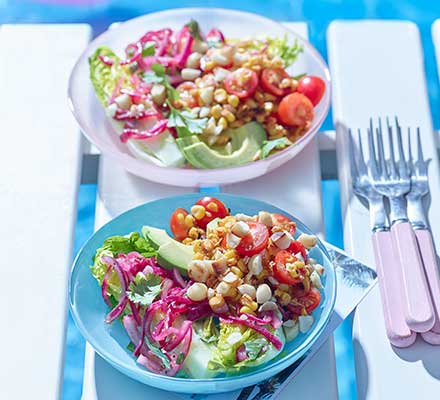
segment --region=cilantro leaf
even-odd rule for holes
[[[142,273],[138,273],[135,278],[133,282],[129,285],[129,291],[127,291],[127,295],[130,300],[135,303],[144,306],[149,306],[161,292],[161,278],[158,276],[152,273],[145,275]]]
[[[161,351],[161,349],[151,344],[147,337],[144,338],[146,344],[148,347],[154,354],[156,356],[160,359],[165,369],[169,369],[171,367],[169,358]]]
[[[155,52],[155,42],[149,41],[145,43],[142,52],[142,57],[154,56]]]
[[[289,146],[293,144],[290,140],[285,137],[280,137],[282,138],[267,141],[267,140],[263,142],[263,144],[261,148],[261,153],[260,158],[263,159],[267,157],[270,153],[272,151],[276,149],[279,150]]]
[[[181,111],[174,108],[168,101],[168,105],[170,109],[170,114],[168,118],[168,127],[175,127],[179,137],[184,137],[189,136],[195,134],[201,134],[206,126],[209,118],[196,118],[191,112],[187,110]]]
[[[197,21],[193,19],[192,19],[184,26],[188,27],[190,35],[195,39],[198,40],[203,41],[203,38],[202,38],[199,25]]]
[[[131,352],[135,352],[134,351],[136,347],[132,342],[129,342],[127,346],[126,347],[127,350]]]
[[[164,85],[167,91],[167,97],[173,102],[177,101],[180,97],[179,93],[169,82],[167,74],[164,66],[158,63],[154,63],[151,67],[151,71],[145,72],[143,78],[145,82],[150,83],[160,83]]]

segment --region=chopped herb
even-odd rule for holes
[[[149,41],[144,44],[144,47],[142,51],[142,57],[154,56],[155,52],[155,42]]]
[[[144,338],[146,344],[148,347],[154,354],[156,356],[160,359],[165,369],[169,369],[171,367],[169,358],[161,351],[161,349],[151,344],[147,337]]]
[[[161,292],[161,278],[158,276],[152,273],[145,275],[142,273],[138,273],[133,281],[130,285],[127,293],[129,300],[137,304],[144,306],[149,306]]]
[[[131,341],[126,347],[127,350],[131,352],[135,352],[134,351],[136,347]]]
[[[178,358],[177,356],[176,362],[178,365],[182,364],[185,359],[185,354],[183,353],[179,353]]]
[[[162,64],[154,63],[151,67],[152,71],[148,71],[144,73],[144,77],[143,78],[145,82],[150,83],[160,83],[164,85],[167,91],[167,97],[173,102],[177,101],[180,97],[179,93],[169,82],[166,72],[165,68]]]
[[[187,110],[181,111],[174,108],[168,101],[168,105],[170,109],[170,114],[168,117],[168,127],[175,127],[179,137],[184,137],[202,133],[207,124],[208,118],[196,118],[191,112]]]
[[[192,37],[197,40],[203,41],[203,38],[202,38],[199,25],[197,21],[193,19],[191,19],[185,26],[189,28],[189,32]]]
[[[266,141],[268,140],[264,141],[261,149],[261,153],[260,158],[263,159],[267,157],[273,150],[280,150],[293,144],[290,140],[285,137],[280,137],[282,138]]]

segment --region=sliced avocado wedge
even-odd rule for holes
[[[148,239],[155,249],[158,249],[161,245],[169,242],[173,240],[168,234],[165,230],[153,227],[147,226],[143,226],[142,229],[142,233],[145,238]]]
[[[192,247],[183,244],[172,239],[171,241],[163,244],[159,247],[157,257],[157,261],[161,267],[169,269],[178,268],[180,272],[183,276],[188,276],[188,267],[194,256],[194,252]]]
[[[263,142],[266,138],[266,133],[263,127],[258,122],[251,122],[233,130],[226,131],[231,137],[231,142],[233,151],[230,155],[221,153],[211,148],[205,143],[201,141],[196,137],[191,139],[194,143],[185,146],[183,141],[180,145],[185,157],[189,163],[198,168],[207,169],[231,167],[248,163],[252,161],[261,147]]]

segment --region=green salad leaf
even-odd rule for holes
[[[267,50],[270,55],[280,57],[284,62],[286,67],[292,65],[296,60],[298,56],[303,50],[303,46],[299,44],[296,39],[293,44],[290,44],[288,40],[287,35],[282,38],[267,38],[268,46]]]
[[[196,40],[203,41],[203,38],[201,34],[199,25],[197,21],[193,19],[192,19],[184,26],[188,27],[190,35]]]
[[[218,341],[219,331],[217,327],[215,322],[214,317],[208,317],[194,322],[193,327],[195,331],[199,336],[201,341],[208,344],[213,343],[217,343]]]
[[[196,118],[190,111],[186,110],[181,111],[175,108],[169,103],[168,103],[170,110],[170,114],[168,118],[168,127],[175,127],[179,137],[185,137],[190,136],[194,134],[201,134],[206,126],[209,118]]]
[[[155,42],[149,41],[145,43],[142,52],[142,57],[154,56],[155,52]]]
[[[289,139],[285,137],[281,137],[281,138],[270,140],[265,140],[263,143],[261,150],[260,158],[263,159],[269,156],[270,153],[274,150],[280,150],[293,144]]]
[[[259,357],[262,352],[263,348],[267,345],[267,340],[263,338],[260,338],[262,337],[247,341],[244,345],[245,345],[246,352],[250,361],[254,361],[255,360]]]
[[[170,361],[166,355],[161,351],[161,349],[155,346],[150,342],[146,336],[145,335],[144,339],[147,346],[161,361],[165,369],[169,369],[171,367],[170,362]]]
[[[120,58],[109,48],[105,46],[102,46],[97,48],[94,54],[89,57],[89,62],[90,78],[98,99],[104,107],[107,107],[109,98],[111,97],[114,90],[121,79],[124,87],[130,86],[130,71],[128,66],[120,65]],[[104,64],[100,59],[100,57],[106,57],[113,61],[113,65],[109,66]]]
[[[255,331],[253,329],[237,325],[220,323],[220,333],[217,345],[214,350],[212,359],[208,362],[208,368],[213,370],[218,369],[223,369],[227,370],[231,368],[238,368],[245,366],[246,362],[237,363],[236,358],[236,354],[237,350],[241,345],[258,340],[264,343],[260,350],[259,354],[252,360],[255,360],[259,356],[264,345],[271,346],[269,342]],[[253,352],[256,352],[254,345]]]
[[[135,303],[143,306],[147,306],[151,305],[156,298],[160,295],[161,291],[161,278],[158,276],[152,273],[145,275],[142,273],[138,273],[135,277],[133,282],[131,283],[127,292],[127,295],[130,300]]]
[[[105,256],[115,257],[119,254],[126,254],[135,251],[146,257],[156,256],[157,252],[149,242],[137,232],[134,232],[126,236],[115,236],[107,238],[104,242],[101,248],[98,249],[93,260],[93,265],[90,267],[92,274],[101,286],[108,268],[107,264],[102,262],[102,257]],[[109,276],[108,285],[108,293],[110,297],[117,302],[121,293],[121,285],[117,273],[113,271]]]

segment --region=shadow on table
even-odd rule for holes
[[[353,350],[355,355],[356,363],[356,380],[364,383],[361,388],[358,384],[357,391],[358,399],[362,400],[366,399],[369,384],[368,379],[369,374],[368,373],[368,365],[365,353],[361,344],[358,339],[353,339]]]
[[[410,362],[416,362],[421,361],[424,367],[431,376],[440,381],[440,346],[434,346],[424,342],[422,338],[418,336],[417,340],[411,347],[407,348],[401,348],[393,347],[393,351],[403,360]]]

